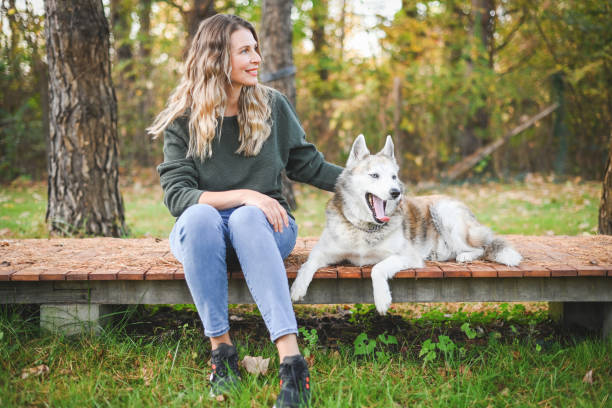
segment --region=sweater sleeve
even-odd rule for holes
[[[193,159],[187,156],[189,137],[185,118],[179,118],[166,128],[164,132],[164,161],[156,168],[160,176],[161,185],[164,192],[164,202],[172,215],[176,217],[180,216],[186,208],[197,203],[202,191],[198,187],[198,174]]]
[[[283,127],[278,132],[285,133],[289,141],[289,155],[286,167],[287,175],[291,180],[307,183],[324,190],[333,191],[335,186],[336,180],[344,168],[325,161],[323,154],[317,150],[313,144],[306,141],[305,134],[293,107],[283,94],[279,94],[277,101],[277,106],[279,110],[279,125]]]

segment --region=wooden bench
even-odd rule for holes
[[[149,238],[142,239],[89,238],[85,239],[32,239],[0,241],[0,304],[41,304],[41,326],[53,329],[59,328],[68,333],[80,331],[84,322],[89,326],[97,327],[98,318],[105,314],[105,305],[144,304],[184,304],[193,302],[185,282],[182,268],[170,252],[167,240]],[[612,236],[547,237],[529,236],[505,236],[524,255],[524,261],[518,268],[482,261],[467,264],[427,262],[426,268],[400,271],[390,283],[394,302],[486,302],[543,301],[551,302],[553,312],[566,323],[579,323],[609,334],[612,328]],[[319,304],[352,303],[372,303],[371,267],[339,265],[318,270],[303,303]],[[294,278],[317,238],[299,239],[294,250],[285,262],[289,279]],[[240,270],[230,270],[229,275],[229,303],[253,303]]]

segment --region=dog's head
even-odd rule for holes
[[[391,137],[387,136],[386,143],[382,150],[375,155],[371,155],[366,145],[364,135],[359,135],[353,143],[342,179],[343,187],[349,190],[351,198],[358,201],[350,204],[352,215],[363,221],[382,225],[388,222],[395,211],[402,197],[403,185],[399,179],[398,174],[399,169],[394,154],[394,147]]]

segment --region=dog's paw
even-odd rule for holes
[[[472,252],[464,252],[462,253],[461,253],[456,256],[456,262],[460,263],[464,263],[471,262],[476,258]]]
[[[385,282],[378,285],[374,283],[374,299],[375,305],[377,312],[381,315],[385,315],[390,306],[392,302],[392,298],[387,282]]]
[[[305,296],[307,291],[307,286],[305,286],[301,284],[296,280],[291,287],[291,291],[290,292],[292,301],[295,302],[302,300]]]
[[[516,266],[522,261],[522,257],[516,250],[511,247],[504,247],[496,256],[496,261],[503,264],[510,266]]]

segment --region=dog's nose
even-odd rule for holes
[[[393,199],[394,199],[398,198],[400,194],[400,190],[395,188],[394,188],[390,190],[390,194]]]

